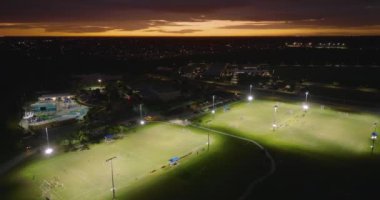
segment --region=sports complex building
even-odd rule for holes
[[[75,96],[70,94],[46,94],[48,95],[43,95],[38,98],[38,101],[29,105],[24,108],[25,114],[23,118],[20,122],[21,126],[26,129],[33,127],[52,125],[62,122],[72,120],[78,120],[82,119],[86,115],[88,111],[88,107],[83,105],[78,104],[75,100]]]

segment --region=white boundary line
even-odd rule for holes
[[[245,191],[238,199],[241,200],[247,199],[257,184],[261,183],[262,182],[270,176],[276,171],[276,164],[272,156],[271,155],[262,145],[255,141],[250,139],[238,136],[228,133],[216,130],[201,126],[192,124],[190,126],[205,130],[226,136],[245,141],[249,142],[255,145],[261,149],[263,151],[270,162],[271,165],[269,171],[264,175],[259,178],[254,180],[250,183]]]

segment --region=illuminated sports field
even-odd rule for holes
[[[47,195],[54,199],[112,199],[111,184],[111,169],[109,163],[104,162],[109,157],[118,156],[113,161],[115,178],[116,192],[118,195],[128,192],[128,188],[136,183],[140,186],[152,174],[163,173],[170,168],[167,165],[170,158],[176,156],[180,157],[192,152],[188,159],[194,158],[197,150],[207,149],[207,132],[179,126],[160,123],[155,123],[132,130],[125,134],[123,139],[116,140],[111,143],[102,143],[90,146],[90,150],[64,153],[53,155],[49,158],[44,157],[30,162],[9,174],[7,178],[7,185],[11,185],[12,187],[9,199],[41,199]],[[219,141],[210,135],[213,147],[216,147],[217,141]],[[164,169],[161,167],[166,165]]]
[[[321,105],[311,104],[308,112],[303,117],[302,103],[291,103],[261,100],[256,100],[250,103],[246,102],[241,102],[231,105],[229,110],[224,111],[224,108],[219,108],[216,112],[215,116],[209,114],[201,119],[201,124],[212,128],[217,129],[259,141],[265,146],[287,151],[293,151],[299,153],[314,153],[337,156],[368,155],[371,151],[370,146],[372,143],[370,139],[371,134],[374,128],[373,124],[380,121],[379,116],[365,113],[348,113],[335,110],[329,107],[322,108]],[[275,118],[279,127],[273,132],[272,124]],[[274,116],[274,105],[278,104],[278,110],[276,116]],[[375,153],[380,153],[380,147],[375,149]]]

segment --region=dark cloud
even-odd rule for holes
[[[84,25],[80,24],[60,23],[49,24],[39,23],[14,24],[0,24],[0,30],[3,29],[33,29],[38,28],[43,29],[47,32],[54,32],[77,33],[93,33],[104,32],[114,30],[128,31],[135,30],[140,30],[149,27],[148,22],[144,22],[134,21],[136,22],[125,24],[111,25],[107,24],[101,25]]]
[[[0,23],[28,23],[34,25],[16,25],[20,28],[30,28],[39,24],[48,31],[85,32],[85,31],[98,32],[115,29],[126,30],[138,30],[166,25],[171,26],[179,26],[175,22],[187,21],[192,22],[199,22],[211,20],[269,21],[288,21],[288,24],[278,24],[262,25],[248,24],[225,27],[225,28],[246,29],[281,27],[290,27],[318,26],[343,28],[348,27],[375,26],[380,24],[380,0],[374,0],[189,0],[65,0],[0,0]],[[1,29],[6,29],[4,25]]]

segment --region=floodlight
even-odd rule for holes
[[[251,95],[250,95],[247,97],[248,101],[252,101],[253,100],[253,96]]]
[[[45,154],[50,155],[53,151],[53,149],[49,147],[45,149]]]
[[[144,120],[140,120],[140,125],[144,125],[145,123],[145,121]]]
[[[309,108],[310,107],[306,104],[303,104],[303,110],[307,111]]]

